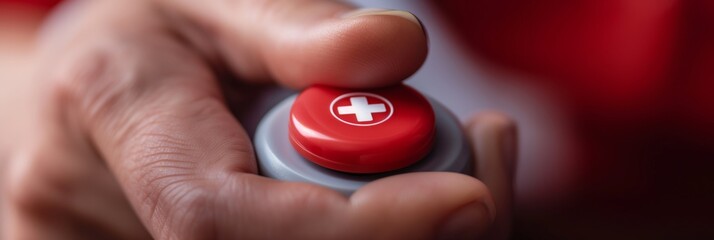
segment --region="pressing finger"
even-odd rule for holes
[[[198,42],[210,42],[214,46],[213,53],[227,62],[235,71],[248,80],[272,78],[289,87],[300,88],[313,84],[323,84],[340,87],[363,88],[384,86],[400,82],[415,72],[425,60],[427,49],[427,40],[423,27],[417,18],[408,12],[382,9],[366,9],[358,10],[353,6],[342,2],[329,0],[201,1],[181,0],[177,1],[159,0],[161,5],[180,13],[199,27],[184,31],[193,33]]]

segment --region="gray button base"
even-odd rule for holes
[[[337,191],[349,196],[360,187],[377,179],[401,173],[435,171],[448,171],[469,174],[473,173],[471,152],[468,142],[463,133],[459,122],[445,107],[434,100],[430,99],[436,118],[436,132],[434,145],[432,150],[425,158],[410,166],[398,170],[376,174],[354,174],[335,171],[319,166],[305,159],[295,151],[288,138],[288,128],[290,108],[296,97],[292,96],[284,100],[267,113],[258,126],[254,140],[260,171],[263,176],[289,181],[305,182],[320,185]]]

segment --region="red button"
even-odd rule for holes
[[[430,151],[435,131],[435,117],[429,101],[415,90],[405,84],[391,87],[367,90],[355,90],[317,86],[306,89],[296,99],[291,110],[289,125],[289,139],[295,149],[305,158],[321,166],[335,170],[354,173],[373,173],[393,170],[405,167],[421,159]]]

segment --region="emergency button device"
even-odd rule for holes
[[[320,86],[309,87],[299,94],[287,98],[277,105],[264,116],[257,128],[253,139],[261,175],[286,181],[304,182],[319,185],[349,195],[366,184],[378,179],[402,173],[434,171],[445,171],[469,174],[473,172],[472,153],[457,118],[438,102],[426,97],[407,85],[401,84],[393,86],[373,89],[349,89]]]
[[[306,89],[296,98],[291,110],[289,124],[289,140],[298,153],[315,164],[338,171],[354,173],[375,173],[389,171],[405,167],[423,158],[431,149],[435,132],[435,119],[434,112],[428,100],[415,90],[405,85],[397,85],[392,87],[373,89],[368,91],[334,88],[318,86]]]

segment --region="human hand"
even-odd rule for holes
[[[238,91],[250,91],[248,85],[275,82],[283,86],[299,89],[314,84],[356,88],[384,86],[400,82],[419,68],[426,56],[426,37],[418,20],[405,12],[351,12],[354,8],[343,3],[322,0],[210,1],[166,1],[79,1],[71,3],[50,25],[40,50],[34,102],[28,104],[32,129],[25,131],[33,137],[15,152],[7,176],[6,238],[11,239],[110,239],[206,239],[219,238],[276,239],[422,239],[436,236],[472,238],[483,236],[503,239],[509,228],[512,171],[515,157],[513,125],[505,116],[491,113],[480,115],[466,128],[475,148],[477,179],[456,173],[413,173],[386,178],[367,185],[348,198],[328,189],[302,183],[283,182],[258,176],[250,140],[226,104],[250,104],[250,100],[225,103],[225,82],[237,80],[223,77],[226,68],[244,83]]]

